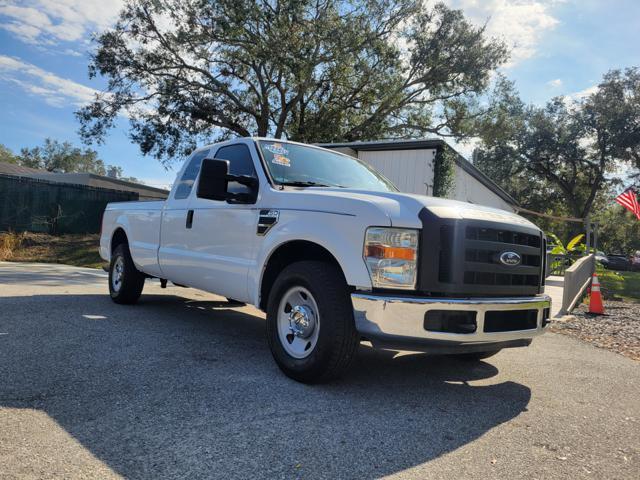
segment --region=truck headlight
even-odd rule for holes
[[[397,228],[379,227],[373,227],[366,230],[363,256],[367,266],[373,286],[377,288],[406,289],[415,289],[417,277],[418,243],[418,230]]]

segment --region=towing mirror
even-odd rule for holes
[[[204,159],[202,162],[199,181],[197,189],[197,197],[213,200],[223,201],[227,199],[229,161],[225,160],[211,159]]]
[[[229,161],[217,159],[204,159],[202,163],[197,191],[197,197],[213,200],[222,201],[226,201],[230,203],[255,203],[257,195],[258,180],[251,176],[229,174]],[[248,187],[248,193],[228,193],[228,182],[236,182]]]

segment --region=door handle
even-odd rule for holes
[[[186,228],[191,230],[193,222],[194,210],[188,210],[186,220]]]

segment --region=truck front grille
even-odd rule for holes
[[[542,283],[543,255],[543,239],[541,233],[535,229],[519,225],[504,225],[490,221],[441,219],[427,212],[422,214],[423,228],[420,257],[419,291],[430,294],[449,294],[459,296],[531,296],[540,292]],[[506,252],[513,252],[519,255],[521,260],[518,265],[506,265],[500,262],[500,255]]]
[[[540,247],[541,239],[540,235],[529,234],[502,229],[467,226],[465,230],[465,238],[471,240],[488,241],[486,242],[520,245],[529,246],[538,248]]]

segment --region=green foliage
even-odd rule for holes
[[[630,68],[624,71],[614,70],[606,74],[595,93],[574,101],[559,97],[553,99],[544,106],[526,105],[519,98],[512,83],[500,78],[491,102],[492,118],[479,122],[482,144],[476,155],[476,165],[513,195],[524,207],[539,211],[584,218],[593,211],[593,207],[606,196],[609,188],[619,182],[612,174],[620,167],[634,162],[640,169],[640,124],[640,74],[637,68]],[[568,234],[575,234],[580,225],[576,225]]]
[[[610,253],[621,253],[630,254],[640,249],[640,223],[633,214],[614,202],[612,197],[607,205],[602,207],[593,215],[592,220],[598,223],[598,249]]]
[[[604,269],[599,263],[595,269],[602,286],[606,291],[608,297],[618,297],[628,301],[640,302],[640,272],[618,272]]]
[[[119,113],[125,111],[131,120],[131,137],[143,152],[165,161],[191,150],[198,141],[224,139],[236,134],[282,137],[305,142],[347,141],[391,137],[414,137],[429,134],[464,136],[474,127],[471,121],[484,115],[477,99],[486,92],[493,71],[508,59],[504,43],[487,37],[483,28],[468,23],[461,12],[439,3],[431,7],[421,0],[285,0],[280,2],[247,0],[128,0],[115,26],[97,37],[97,49],[90,66],[90,77],[105,76],[109,85],[93,102],[76,113],[86,142],[102,141]]]
[[[47,138],[42,146],[38,146],[33,148],[22,148],[19,156],[18,163],[23,166],[52,172],[71,173],[93,173],[105,176],[106,172],[105,166],[103,161],[99,159],[95,150],[87,149],[83,150],[74,146],[69,142],[61,142]]]
[[[585,234],[578,234],[567,243],[566,249],[568,252],[581,251],[586,251],[586,246],[583,241]]]
[[[74,146],[69,142],[63,142],[53,139],[47,138],[42,146],[31,148],[22,148],[19,155],[15,155],[8,149],[0,144],[0,162],[8,162],[31,168],[52,172],[67,173],[92,173],[137,183],[142,183],[134,177],[124,177],[122,167],[111,165],[105,165],[103,161],[99,159],[96,151],[88,148],[82,149]]]
[[[564,246],[562,241],[555,234],[551,232],[545,232],[545,234],[548,238],[549,243],[553,243],[553,247],[551,251],[552,254],[566,254],[567,250]]]
[[[454,187],[455,177],[455,163],[454,156],[456,153],[450,148],[446,146],[438,149],[435,157],[434,164],[433,196],[438,197],[448,197]]]
[[[8,163],[12,163],[13,164],[18,163],[18,159],[17,158],[11,150],[4,145],[0,144],[0,162]]]

